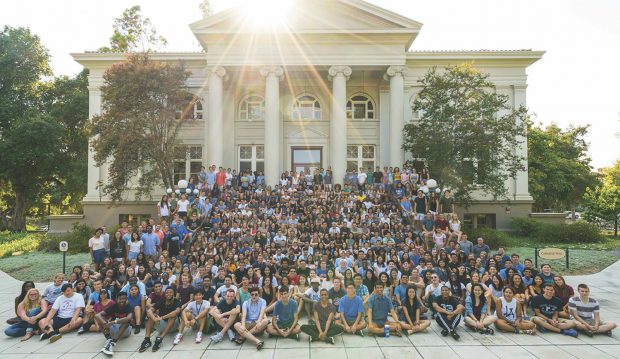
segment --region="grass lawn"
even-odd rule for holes
[[[42,282],[51,281],[55,273],[62,272],[62,254],[59,252],[55,253],[41,252],[35,252],[26,254],[8,257],[0,259],[0,269],[15,278],[21,281],[30,280],[37,282]],[[82,265],[85,263],[90,263],[90,255],[86,253],[81,254],[67,255],[66,262],[66,272],[69,273],[74,265]]]
[[[538,267],[543,263],[549,263],[554,273],[564,275],[580,275],[597,273],[620,259],[620,251],[616,250],[597,250],[569,249],[569,268],[567,271],[565,258],[558,260],[546,260],[538,257]],[[516,253],[519,254],[522,260],[528,258],[534,260],[534,247],[508,247],[506,250],[508,254]],[[547,245],[544,247],[553,247],[564,248],[567,246],[557,245]]]

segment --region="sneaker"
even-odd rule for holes
[[[134,334],[136,335],[140,333],[141,327],[137,325],[135,326],[134,327]]]
[[[229,338],[230,341],[234,341],[236,337],[235,332],[234,334],[233,330],[229,329],[227,332],[227,334]]]
[[[563,334],[567,336],[576,337],[578,337],[578,334],[576,330],[572,329],[565,329],[567,330],[563,330],[562,333]]]
[[[163,338],[159,337],[156,337],[155,342],[152,348],[153,353],[154,352],[157,352],[160,348],[163,341]]]
[[[300,341],[300,336],[297,332],[297,334],[295,334],[291,337],[294,339],[298,341]]]
[[[220,342],[223,338],[222,336],[219,332],[209,338],[215,343],[217,343]]]
[[[453,338],[458,341],[460,339],[460,335],[454,330],[453,329],[450,333]]]
[[[412,330],[407,330],[406,333],[408,336],[414,334],[414,331]]]
[[[177,345],[180,344],[180,343],[183,339],[183,335],[182,333],[178,333],[175,337],[175,339],[173,341],[173,345]]]
[[[111,339],[109,339],[106,341],[106,345],[101,349],[101,352],[109,356],[111,356],[115,353],[113,353],[113,348],[114,344]]]
[[[330,344],[335,344],[335,340],[333,336],[328,338],[327,338],[326,342]]]
[[[355,333],[358,335],[362,337],[364,337],[365,334],[364,334],[363,330],[359,330]]]
[[[152,344],[150,338],[148,338],[148,337],[144,339],[140,346],[139,351],[140,353],[145,352],[148,348],[152,346]]]
[[[49,341],[51,343],[53,343],[57,341],[62,338],[62,334],[58,333],[60,332],[55,332],[50,336]]]
[[[202,342],[203,336],[202,332],[198,332],[196,335],[195,341],[197,344]]]
[[[53,332],[45,333],[44,331],[40,336],[40,340],[44,340],[48,339],[52,336]]]
[[[486,328],[485,333],[485,334],[494,335],[494,329],[490,328]]]
[[[586,330],[588,331],[584,331],[584,334],[589,337],[591,338],[595,335],[594,334],[592,331]]]
[[[314,340],[312,336],[309,336],[309,341],[311,344]]]
[[[441,331],[441,335],[444,337],[448,336],[449,332],[448,330],[444,329]]]
[[[256,346],[257,350],[261,350],[262,349],[264,345],[264,341],[260,341],[260,342],[256,344]]]
[[[610,330],[606,332],[606,334],[608,337],[612,337],[612,330]]]
[[[77,333],[79,335],[83,335],[81,334],[85,333],[85,329],[82,325],[78,330]]]

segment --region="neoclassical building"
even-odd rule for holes
[[[203,164],[264,171],[268,184],[275,184],[282,171],[332,166],[335,181],[341,181],[347,168],[397,166],[413,156],[402,151],[403,126],[419,117],[410,107],[420,89],[417,80],[431,68],[473,62],[475,67],[489,74],[498,91],[509,96],[512,106],[526,104],[527,67],[541,58],[544,52],[527,50],[493,51],[409,51],[422,27],[421,23],[360,0],[297,1],[283,23],[256,25],[249,21],[247,11],[233,8],[189,25],[204,50],[200,52],[159,52],[152,55],[155,60],[183,63],[191,73],[186,85],[200,100],[187,115],[190,119],[180,135],[182,140],[175,163],[175,178],[181,179],[198,172]],[[137,220],[155,213],[154,201],[138,202],[129,195],[126,203],[113,208],[97,186],[106,180],[107,168],[95,166],[91,149],[88,166],[88,193],[83,201],[85,220],[94,225],[104,223],[111,225],[123,220]],[[511,201],[500,203],[480,195],[477,203],[468,210],[464,220],[472,225],[505,228],[511,216],[524,215],[530,212],[532,199],[528,191],[528,174],[525,170],[507,181]],[[100,112],[103,74],[112,64],[124,60],[126,54],[87,52],[71,54],[75,60],[89,69],[89,112],[91,116]],[[525,144],[514,151],[527,155]],[[155,200],[163,193],[161,189],[152,193]],[[416,160],[423,161],[424,154],[415,154]]]

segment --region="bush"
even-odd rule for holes
[[[60,241],[68,241],[68,254],[89,253],[88,240],[94,235],[95,229],[86,224],[81,224],[76,222],[73,225],[71,232],[65,234],[50,236],[46,244],[46,249],[49,251],[58,251]]]
[[[527,218],[515,218],[512,223],[515,230],[522,236],[530,237],[540,242],[553,243],[592,243],[600,241],[603,237],[596,225],[582,221],[578,221],[572,224],[561,223],[557,224],[546,223]]]
[[[0,234],[0,258],[8,257],[18,252],[25,253],[36,251],[40,250],[43,246],[45,234],[39,233],[25,233],[4,234]]]
[[[485,243],[492,249],[496,249],[500,246],[507,246],[508,242],[508,235],[501,231],[490,228],[476,228],[478,229],[465,230],[465,232],[468,236],[468,239],[475,244],[478,237],[482,237]]]

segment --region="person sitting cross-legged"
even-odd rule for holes
[[[231,341],[235,341],[236,336],[232,328],[236,321],[240,312],[239,304],[235,297],[236,293],[234,289],[230,288],[225,291],[224,299],[220,300],[216,306],[211,309],[210,313],[221,330],[209,338],[215,343],[220,342],[226,333]]]
[[[375,284],[374,292],[370,297],[368,301],[368,332],[377,335],[384,335],[385,331],[385,326],[389,327],[390,332],[397,336],[402,336],[401,327],[395,308],[389,297],[383,295],[384,285],[381,281]],[[392,316],[393,321],[388,321],[388,315]]]
[[[279,288],[280,298],[276,303],[274,307],[272,322],[267,328],[267,332],[272,336],[287,338],[291,338],[299,340],[300,327],[298,324],[298,306],[296,301],[290,299],[289,288],[283,285]]]
[[[451,295],[450,289],[445,285],[441,287],[441,295],[435,298],[433,302],[433,308],[437,314],[435,318],[437,323],[439,324],[442,329],[441,335],[445,337],[449,334],[456,340],[459,340],[460,336],[455,330],[460,322],[464,307],[458,298]]]
[[[129,327],[132,320],[132,309],[128,303],[127,294],[124,292],[120,292],[117,297],[116,303],[110,307],[96,314],[94,319],[96,322],[99,329],[104,335],[107,341],[101,351],[107,355],[113,355],[113,348],[117,343],[119,339],[129,337],[131,333]]]
[[[616,324],[608,321],[601,322],[599,308],[599,303],[593,298],[589,296],[590,292],[589,287],[585,284],[578,284],[578,291],[579,295],[574,297],[569,300],[568,305],[571,315],[573,316],[576,329],[583,332],[590,337],[597,333],[604,333],[610,337],[612,334],[612,330],[616,328]]]
[[[516,299],[513,287],[505,287],[503,290],[503,296],[497,299],[496,300],[496,314],[497,318],[495,325],[498,329],[504,332],[513,332],[519,334],[535,334],[535,324],[531,321],[523,319],[522,307]]]
[[[404,297],[401,301],[404,320],[400,321],[402,328],[406,330],[408,335],[427,330],[430,325],[430,321],[425,319],[421,319],[421,309],[423,306],[420,299],[417,297],[416,288],[412,285],[407,285]]]
[[[555,292],[553,285],[550,283],[543,283],[543,293],[534,297],[532,300],[531,304],[535,314],[532,321],[536,324],[541,332],[548,331],[559,333],[577,338],[578,334],[576,330],[572,329],[575,325],[574,322],[569,320],[559,319],[559,313],[563,310],[563,306],[561,300],[554,296]]]
[[[261,336],[269,324],[269,322],[265,314],[267,304],[265,300],[259,296],[259,291],[258,287],[252,287],[249,289],[250,299],[244,302],[242,306],[241,321],[236,323],[234,327],[239,335],[235,340],[238,344],[242,344],[245,340],[249,340],[255,343],[258,351],[264,346],[264,342],[256,337]]]
[[[320,290],[320,301],[313,304],[313,322],[301,326],[301,331],[309,335],[311,342],[321,340],[331,344],[335,344],[334,336],[340,334],[344,331],[343,327],[339,325],[333,320],[336,312],[336,308],[329,300],[329,295],[327,289],[324,288]]]
[[[67,333],[80,327],[83,321],[80,315],[85,306],[84,299],[82,295],[74,293],[73,288],[70,283],[64,283],[61,288],[62,295],[56,298],[51,309],[45,318],[39,321],[39,326],[42,332],[40,336],[40,340],[49,339],[51,344],[61,338],[63,333]]]
[[[356,334],[363,337],[364,333],[363,330],[368,326],[364,320],[364,306],[362,298],[356,295],[355,291],[356,291],[354,283],[349,283],[346,287],[347,294],[339,300],[338,311],[340,314],[340,321],[345,333]]]
[[[497,320],[496,316],[490,315],[490,310],[491,304],[487,305],[487,299],[484,295],[484,290],[481,284],[477,283],[472,286],[471,293],[470,295],[466,296],[465,309],[466,314],[464,317],[464,321],[465,325],[482,334],[493,334],[494,332],[490,326]]]
[[[194,300],[189,303],[181,312],[178,332],[173,342],[173,345],[178,345],[183,339],[185,328],[192,328],[196,330],[196,334],[195,341],[197,344],[202,342],[203,331],[205,327],[209,311],[210,304],[209,301],[203,300],[203,291],[197,291],[193,297]]]
[[[144,352],[152,345],[151,343],[150,336],[155,325],[159,323],[158,334],[152,347],[152,351],[155,352],[160,348],[164,338],[175,326],[177,318],[181,310],[181,305],[179,300],[175,298],[176,292],[173,287],[168,287],[164,293],[165,297],[163,301],[159,301],[151,308],[147,309],[147,314],[148,320],[146,324],[145,337],[139,349],[139,352]]]

